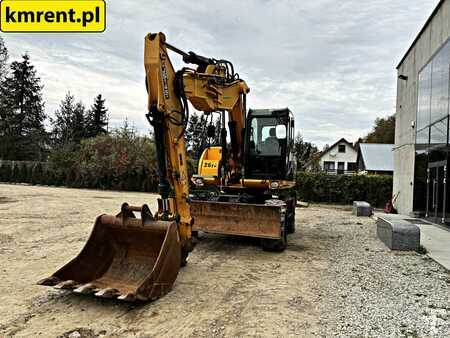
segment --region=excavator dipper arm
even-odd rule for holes
[[[160,207],[157,217],[164,221],[175,220],[178,224],[178,228],[184,253],[191,251],[191,228],[192,220],[188,202],[189,190],[189,181],[187,167],[187,160],[184,133],[188,120],[187,102],[180,99],[180,93],[176,93],[175,83],[182,84],[181,73],[175,73],[173,66],[169,58],[165,42],[165,35],[161,34],[148,34],[145,39],[144,59],[148,97],[148,112],[147,116],[154,129],[157,154],[159,182],[159,191],[161,196]],[[176,88],[182,91],[183,87]]]
[[[163,220],[177,220],[184,254],[192,249],[191,240],[191,229],[192,221],[188,199],[189,187],[184,133],[189,117],[189,111],[188,100],[197,110],[207,113],[219,111],[228,112],[233,148],[231,159],[233,166],[232,170],[240,170],[239,166],[241,154],[244,148],[243,131],[245,120],[245,96],[249,91],[247,84],[236,75],[231,63],[224,60],[217,60],[200,56],[192,52],[186,53],[167,43],[164,33],[146,35],[144,58],[148,96],[149,119],[154,128],[155,138],[157,148],[160,182],[159,186],[162,209],[158,212],[158,217]],[[168,49],[181,55],[185,62],[197,65],[197,69],[185,68],[175,72],[168,54]]]

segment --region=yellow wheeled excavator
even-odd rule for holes
[[[144,58],[148,99],[147,119],[153,127],[157,154],[160,195],[157,212],[152,213],[147,205],[134,206],[124,203],[116,216],[102,215],[97,218],[91,235],[79,255],[48,278],[41,280],[39,284],[107,298],[116,298],[126,301],[149,301],[161,297],[171,290],[181,266],[185,265],[188,254],[193,248],[193,236],[200,231],[211,233],[256,237],[261,238],[263,249],[282,252],[287,246],[287,233],[294,232],[295,202],[292,151],[294,132],[294,117],[289,109],[267,109],[246,111],[246,96],[250,89],[238,75],[230,61],[203,57],[192,52],[186,53],[168,43],[163,33],[146,35]],[[189,118],[189,102],[197,110],[207,114],[219,113],[221,117],[220,144],[206,148],[199,161],[197,174],[189,178],[185,134]],[[183,62],[196,66],[175,71],[169,57],[169,50],[182,56]]]

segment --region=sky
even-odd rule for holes
[[[107,1],[107,28],[104,33],[66,34],[0,33],[6,42],[12,61],[28,51],[44,85],[43,91],[47,112],[51,117],[68,90],[89,107],[98,92],[104,96],[109,109],[112,127],[121,126],[126,117],[142,134],[150,130],[144,116],[146,112],[143,57],[144,38],[148,32],[165,32],[168,42],[186,51],[192,51],[205,56],[230,60],[251,89],[248,99],[248,108],[290,108],[296,116],[296,129],[306,140],[322,147],[343,137],[352,142],[368,133],[376,117],[383,117],[395,113],[396,81],[396,67],[438,2],[438,0],[333,0],[244,0],[216,1],[212,0],[182,1],[167,0],[137,1]],[[171,59],[177,69],[183,66],[180,57],[172,54]]]

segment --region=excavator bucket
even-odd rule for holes
[[[211,233],[242,236],[255,237],[269,239],[281,239],[281,228],[284,215],[283,207],[279,205],[266,205],[238,203],[220,202],[193,200],[191,203],[191,213],[194,219],[193,231],[202,231]]]
[[[148,301],[158,299],[170,291],[180,269],[181,255],[181,246],[176,222],[155,221],[147,205],[140,207],[133,207],[124,203],[118,216],[102,215],[98,217],[88,241],[78,256],[49,277],[42,280],[37,284],[63,289],[72,289],[75,293],[86,294],[93,294],[98,297],[111,298],[127,301]],[[141,219],[136,218],[133,211],[141,211]]]

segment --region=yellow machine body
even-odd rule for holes
[[[222,155],[222,147],[207,147],[203,152],[199,160],[198,165],[198,175],[202,177],[206,184],[210,185],[215,184],[219,184],[220,180],[219,181],[220,175]]]
[[[153,215],[146,205],[134,208],[125,203],[117,216],[104,215],[98,216],[89,240],[78,256],[49,277],[42,280],[39,284],[66,289],[72,289],[79,293],[131,301],[140,300],[145,301],[157,299],[170,291],[180,269],[193,247],[192,237],[193,223],[197,222],[197,229],[208,229],[212,232],[270,238],[279,238],[284,215],[283,206],[272,206],[243,204],[201,202],[190,204],[188,168],[188,161],[184,134],[188,119],[188,101],[198,110],[208,113],[217,112],[228,112],[228,122],[233,124],[235,132],[231,139],[235,145],[227,158],[227,170],[231,173],[240,173],[242,168],[244,132],[246,117],[245,97],[249,90],[247,84],[236,75],[230,62],[223,60],[208,59],[191,52],[185,53],[167,43],[163,32],[145,36],[144,60],[148,98],[148,111],[147,118],[154,128],[155,142],[158,161],[159,189],[160,195],[158,211]],[[221,183],[222,147],[210,147],[203,154],[200,160],[199,174],[210,184],[226,183],[226,176]],[[197,69],[185,68],[176,72],[169,58],[168,49],[182,55],[184,62],[198,65]],[[247,186],[264,187],[271,183],[264,180],[244,180],[234,185],[237,189]],[[141,220],[133,214],[137,211],[141,212]]]

